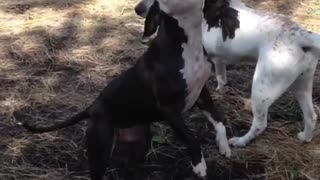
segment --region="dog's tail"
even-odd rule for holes
[[[301,32],[300,33],[300,38],[298,39],[299,43],[305,51],[309,51],[313,53],[316,57],[320,58],[320,34],[313,32],[307,31],[303,31]]]
[[[55,125],[47,127],[37,127],[31,126],[29,123],[25,122],[19,124],[22,126],[29,131],[33,133],[41,133],[53,131],[67,127],[77,123],[84,119],[89,118],[89,114],[87,109],[83,110],[85,111],[79,112],[79,113],[64,121]]]

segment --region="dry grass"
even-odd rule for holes
[[[38,124],[49,124],[54,121],[63,120],[89,104],[108,81],[125,69],[131,66],[146,48],[139,43],[142,29],[142,20],[135,16],[132,9],[136,1],[130,0],[13,0],[0,2],[0,152],[0,180],[34,180],[89,179],[83,141],[85,128],[84,122],[60,131],[38,135],[30,135],[14,124],[16,120],[32,121]],[[300,144],[295,137],[301,126],[301,114],[297,104],[289,93],[278,101],[270,110],[269,127],[263,135],[245,148],[233,148],[233,158],[229,161],[218,154],[211,128],[202,118],[189,118],[188,125],[202,137],[203,147],[210,169],[210,177],[217,179],[283,179],[287,180],[302,179],[315,180],[320,178],[320,139],[318,135],[311,144]],[[155,134],[152,149],[147,157],[146,169],[149,179],[189,179],[194,177],[190,170],[188,158],[185,153],[185,149],[175,138],[166,124],[158,123],[154,125]],[[214,99],[220,111],[228,122],[230,136],[242,134],[249,128],[252,117],[248,101],[254,65],[250,64],[229,66],[230,87],[225,95],[213,94]],[[311,30],[320,32],[319,3],[315,0],[259,0],[247,2],[258,8],[288,14]],[[318,107],[320,103],[320,74],[318,70],[314,84],[314,101]],[[217,84],[214,79],[209,82],[212,88]]]

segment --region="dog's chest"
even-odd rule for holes
[[[206,82],[209,78],[211,73],[211,63],[204,59],[206,57],[204,57],[202,49],[195,53],[192,53],[192,51],[187,51],[188,48],[183,46],[185,51],[183,54],[184,60],[184,67],[180,71],[182,74],[187,86],[187,94],[185,100],[185,106],[183,111],[186,111],[190,109],[198,99],[202,89]]]

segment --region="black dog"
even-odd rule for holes
[[[92,104],[83,111],[61,123],[50,127],[33,127],[26,123],[22,125],[31,132],[39,133],[57,130],[74,124],[84,119],[89,119],[86,135],[86,142],[91,180],[102,180],[107,165],[116,129],[130,128],[139,125],[143,128],[142,137],[149,131],[149,123],[166,120],[181,140],[185,143],[192,158],[193,171],[200,176],[206,176],[206,166],[199,143],[186,126],[181,115],[191,108],[200,95],[200,100],[197,104],[201,109],[209,113],[214,121],[224,127],[215,111],[209,92],[204,86],[211,73],[211,65],[205,58],[202,45],[201,25],[202,21],[202,0],[155,0],[147,16],[144,37],[155,33],[159,25],[158,34],[144,54],[133,67],[124,72],[106,87]],[[209,7],[205,13],[211,13],[218,15],[228,14],[229,21],[234,23],[220,24],[230,31],[228,36],[232,35],[239,24],[236,11],[228,7],[227,0],[220,0],[227,5],[212,13]],[[150,139],[137,137],[131,140],[136,141],[141,141],[144,146],[148,146]],[[215,0],[210,6],[214,7]]]

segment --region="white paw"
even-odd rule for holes
[[[199,176],[200,177],[204,177],[206,176],[206,172],[207,168],[206,163],[203,157],[202,156],[201,162],[195,166],[192,165],[192,162],[191,164],[193,168],[193,172]]]
[[[225,155],[228,159],[231,155],[231,150],[227,139],[225,126],[220,122],[215,126],[215,128],[217,133],[216,136],[216,141],[219,147],[219,150],[220,154]]]
[[[225,93],[226,89],[224,85],[218,85],[216,89],[216,91],[222,94]]]
[[[313,135],[305,136],[307,135],[303,132],[300,132],[300,134],[299,132],[297,136],[300,141],[305,142],[311,142],[313,137],[311,136]]]
[[[241,137],[234,137],[230,139],[229,140],[229,144],[231,144],[233,146],[238,147],[242,147],[246,146],[246,141]]]
[[[231,150],[227,140],[223,142],[220,142],[219,146],[219,150],[220,154],[224,155],[225,157],[230,158],[231,156]]]

